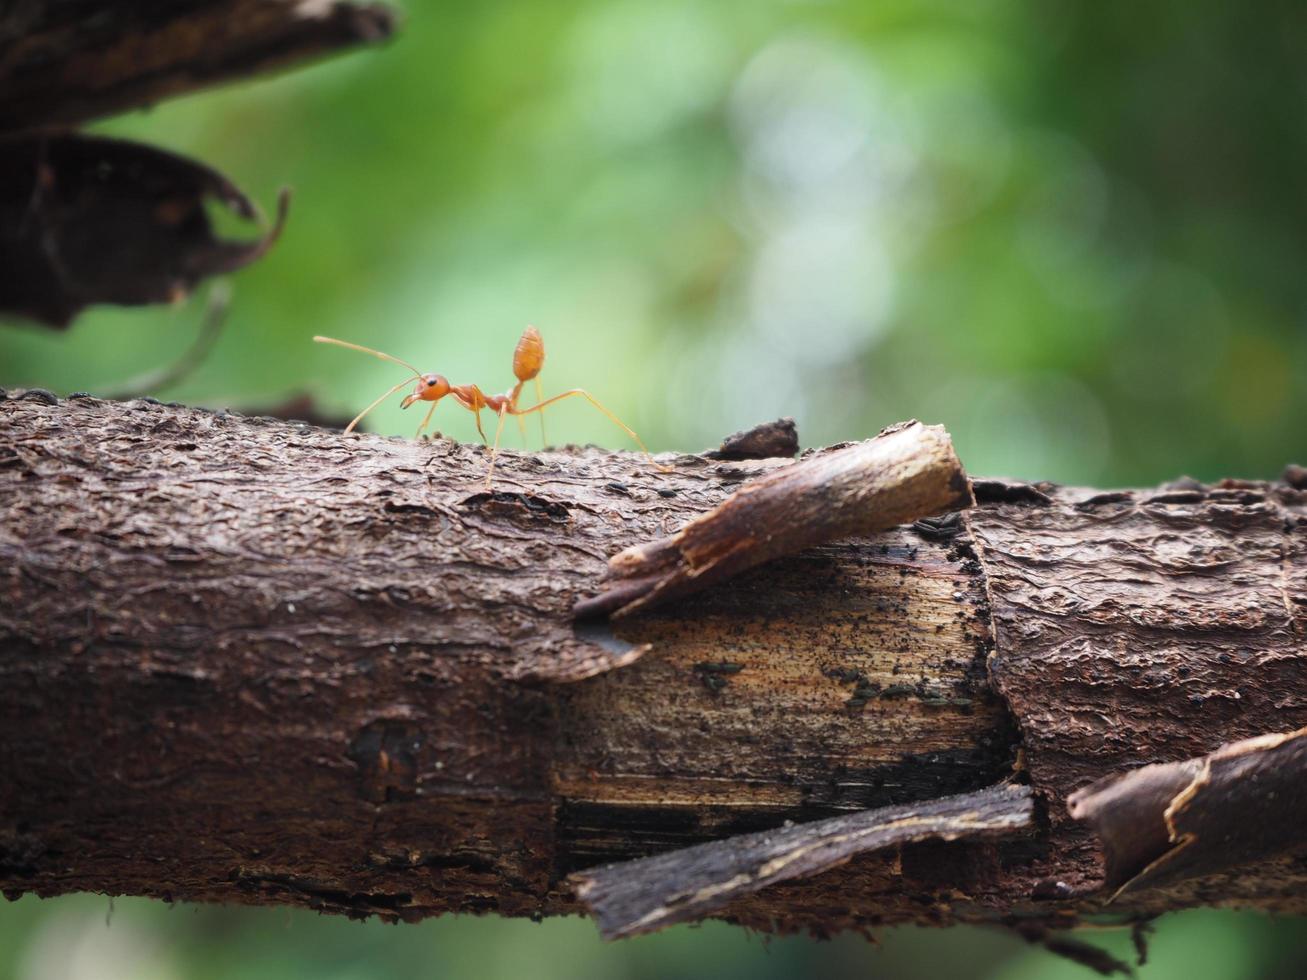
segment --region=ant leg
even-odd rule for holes
[[[418,428],[414,439],[419,439],[428,426],[431,420],[438,403],[434,402]]]
[[[548,443],[545,431],[545,423],[543,413],[539,413],[539,418],[542,441],[542,447],[547,449]],[[535,379],[535,389],[538,403],[543,401],[543,391],[542,384],[538,376]]]
[[[475,409],[474,413],[477,429],[483,441],[483,444],[489,444],[482,426],[481,417],[481,409]]]
[[[509,410],[510,414],[514,414],[524,446],[526,442],[526,428],[524,422],[516,411],[522,387],[524,382],[519,380],[508,395]]]
[[[410,378],[402,381],[392,387],[385,393],[375,400],[357,416],[351,421],[344,431],[345,434],[349,434],[365,416],[385,400],[401,388],[411,383],[414,379]]]
[[[495,440],[491,452],[489,465],[486,476],[486,490],[491,489],[493,472],[499,444],[508,410],[508,406],[504,405],[498,412],[498,423],[496,429]]]
[[[654,460],[651,452],[635,432],[618,418],[615,414],[596,399],[586,390],[577,388],[570,390],[541,402],[530,408],[522,410],[519,414],[527,414],[533,412],[540,412],[546,407],[568,397],[580,395],[586,399],[631,437],[654,466],[663,472],[673,472],[673,467],[658,463]]]

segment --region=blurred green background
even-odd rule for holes
[[[205,364],[165,398],[258,411],[307,391],[321,410],[349,417],[401,376],[391,365],[309,342],[319,332],[374,346],[460,381],[507,389],[512,347],[529,321],[547,342],[546,393],[584,385],[659,449],[700,449],[751,423],[793,414],[805,446],[861,437],[909,415],[947,425],[970,472],[1107,485],[1160,482],[1180,475],[1271,477],[1304,452],[1307,363],[1307,115],[1307,7],[1218,3],[780,2],[776,0],[412,3],[393,43],[282,76],[179,100],[95,126],[210,161],[268,206],[283,183],[297,191],[285,237],[261,263],[237,275],[227,327]],[[761,941],[715,925],[604,947],[587,923],[452,920],[389,928],[273,911],[175,908],[122,899],[107,930],[103,897],[0,905],[0,974],[22,977],[795,976],[1088,975],[994,932],[886,932],[880,951],[858,939]],[[18,324],[0,328],[0,385],[99,391],[176,357],[195,335],[204,300],[171,310],[93,310],[66,334]],[[1145,977],[1298,977],[1307,965],[1302,923],[1200,911],[1164,921]],[[577,400],[549,415],[551,440],[626,445],[612,424]],[[376,431],[409,436],[419,420],[392,401],[370,419]],[[470,417],[443,403],[434,425],[459,440],[476,438]],[[1103,934],[1124,955],[1128,938]]]

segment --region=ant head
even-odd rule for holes
[[[449,382],[443,376],[435,374],[425,374],[419,376],[416,387],[412,394],[405,397],[401,403],[401,408],[406,408],[417,401],[421,400],[435,402],[449,393],[450,389]]]

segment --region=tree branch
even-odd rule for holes
[[[578,911],[569,874],[723,838],[977,791],[1010,778],[1030,784],[1037,830],[1001,840],[900,842],[811,877],[770,883],[711,914],[767,931],[862,929],[883,922],[1001,922],[1041,935],[1103,911],[1131,922],[1174,908],[1217,902],[1291,912],[1307,909],[1307,867],[1286,852],[1109,898],[1099,840],[1065,811],[1070,792],[1124,769],[1200,756],[1233,739],[1307,726],[1307,493],[1288,484],[1231,482],[1112,493],[977,480],[977,508],[785,556],[658,610],[612,623],[573,623],[572,604],[595,590],[613,553],[669,535],[788,460],[730,462],[679,455],[666,475],[632,454],[579,450],[503,455],[493,493],[482,489],[487,454],[480,446],[384,439],[142,402],[113,403],[34,392],[0,400],[0,884],[8,895],[89,890],[202,900],[300,904],[339,913],[413,919],[454,909],[520,915]]]

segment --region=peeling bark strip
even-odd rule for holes
[[[0,8],[0,132],[78,124],[237,78],[244,78],[350,46],[387,38],[395,28],[395,13],[381,4],[323,0],[188,0],[166,4],[140,4],[111,2],[52,3],[47,0],[10,0]]]
[[[242,219],[264,223],[258,206],[218,171],[183,157],[129,141],[77,135],[0,138],[0,313],[17,313],[55,327],[65,327],[89,304],[139,305],[184,299],[200,280],[236,270],[260,258],[276,242],[287,216],[289,193],[282,191],[275,223],[262,237],[248,242],[218,240],[205,206],[214,200]]]
[[[633,547],[614,556],[609,562],[610,576],[617,582],[603,594],[577,604],[578,619],[607,614],[619,618],[703,588],[775,558],[837,538],[880,531],[924,517],[972,505],[969,485],[944,428],[912,422],[890,427],[875,438],[837,451],[819,454],[749,483],[710,513],[697,518],[670,537]]]
[[[412,920],[449,911],[534,915],[581,911],[565,882],[571,872],[734,836],[978,790],[1011,776],[1019,738],[988,677],[987,661],[1022,725],[1026,775],[1048,819],[1033,837],[912,843],[742,896],[713,915],[767,932],[835,932],[889,923],[1015,922],[1039,933],[1105,910],[1101,855],[1095,835],[1065,815],[1065,795],[1111,772],[1204,754],[1237,737],[1307,726],[1303,612],[1307,607],[1306,493],[1281,483],[1099,493],[1040,485],[1002,493],[989,483],[976,509],[806,549],[634,618],[576,624],[570,612],[621,549],[668,535],[789,460],[731,462],[665,454],[666,474],[635,454],[577,450],[503,454],[493,493],[484,491],[485,449],[437,440],[422,444],[139,401],[119,403],[33,391],[0,395],[0,890],[9,896],[89,891],[208,901],[298,905],[346,915]],[[1124,895],[1106,910],[1127,920],[1194,905],[1229,904],[1291,913],[1307,911],[1307,866],[1285,857]]]
[[[1121,776],[1109,776],[1071,795],[1067,808],[1073,818],[1087,822],[1104,842],[1108,886],[1117,890],[1113,898],[1130,891],[1195,877],[1300,850],[1307,842],[1307,730],[1263,736],[1232,743],[1205,757],[1178,763],[1154,764]]]
[[[930,840],[950,841],[966,838],[1006,837],[1032,828],[1033,808],[1029,787],[1006,786],[904,806],[890,807],[755,834],[741,835],[641,860],[588,870],[571,876],[578,896],[590,909],[604,938],[611,940],[655,931],[674,924],[701,919],[722,910],[733,901],[778,882],[815,875],[844,863],[855,855]]]

